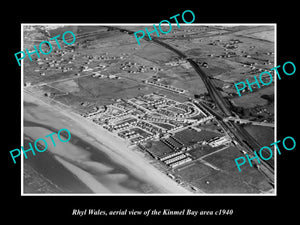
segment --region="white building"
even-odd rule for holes
[[[210,142],[209,143],[210,146],[213,147],[218,147],[218,146],[227,144],[231,142],[231,138],[230,140],[227,136],[223,136],[223,137],[218,138]]]

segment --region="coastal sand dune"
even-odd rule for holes
[[[30,121],[49,126],[58,130],[66,127],[71,133],[79,137],[95,147],[113,161],[125,168],[133,176],[142,181],[147,183],[155,189],[155,193],[190,193],[153,166],[143,157],[137,154],[127,147],[125,142],[109,133],[108,131],[72,112],[68,112],[60,110],[41,101],[24,92],[24,98],[27,103],[33,103],[37,106],[28,107],[24,107],[24,120]],[[53,148],[48,147],[50,152],[60,157],[60,162],[68,162],[63,164],[70,170],[78,177],[82,177],[82,171],[90,171],[89,175],[96,173],[98,174],[97,180],[98,184],[100,174],[110,174],[112,168],[110,166],[91,160],[88,152],[68,142],[62,144],[56,137],[55,141],[58,145]],[[44,128],[32,127],[26,127],[25,133],[36,138],[41,138],[53,132]],[[107,193],[107,189],[114,193],[131,193],[135,191],[124,187],[122,192],[113,187],[95,189],[93,186],[93,190],[97,193]],[[127,178],[127,174],[113,175],[110,181],[107,177],[102,176],[103,180],[109,180],[107,183],[116,183],[119,189],[121,183]]]

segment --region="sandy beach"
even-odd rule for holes
[[[130,149],[126,146],[126,142],[115,136],[98,125],[88,120],[73,112],[62,110],[55,106],[50,105],[24,92],[24,101],[27,103],[33,103],[37,105],[36,107],[24,107],[24,120],[34,122],[55,128],[57,130],[64,128],[68,129],[73,135],[87,142],[115,163],[126,169],[116,173],[114,166],[110,166],[98,161],[95,161],[89,152],[71,142],[63,143],[56,138],[57,147],[53,147],[51,142],[48,143],[48,151],[55,155],[55,159],[91,189],[94,193],[101,194],[126,193],[130,194],[143,193],[122,184],[130,179],[137,185],[140,185],[139,181],[133,181],[132,176],[154,188],[158,194],[191,194],[189,191],[178,185],[178,184],[149,163],[146,158]],[[54,131],[49,129],[33,126],[24,128],[24,133],[34,139],[42,138]],[[123,172],[127,170],[129,174]]]

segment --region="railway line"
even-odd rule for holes
[[[224,98],[211,81],[208,75],[201,69],[197,63],[188,57],[183,53],[177,49],[153,36],[151,41],[156,44],[168,49],[176,54],[181,58],[187,60],[200,77],[204,83],[211,98],[219,109],[220,109],[220,113],[218,113],[206,106],[198,102],[198,106],[203,108],[203,107],[218,119],[220,123],[232,138],[233,138],[245,149],[249,156],[253,157],[254,150],[258,150],[263,146],[259,143],[241,126],[230,121],[224,121],[224,118],[228,117],[235,116],[231,109],[231,105],[228,99]],[[257,167],[266,177],[270,183],[274,186],[274,166],[269,164],[270,163],[266,161],[262,161],[260,165],[257,165]],[[130,35],[134,33],[133,31],[127,29],[116,27],[104,26],[112,30],[118,30],[122,32],[126,33]]]

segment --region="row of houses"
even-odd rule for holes
[[[182,152],[183,151],[180,151],[170,154],[169,155],[159,159],[166,164],[168,166],[172,168],[174,168],[180,165],[182,165],[188,162],[192,161],[192,158],[188,156],[189,155]]]
[[[160,83],[154,81],[150,81],[147,80],[143,81],[147,84],[148,84],[158,87],[172,91],[178,93],[182,94],[186,92],[186,90],[178,88],[168,85]]]
[[[136,126],[137,126],[150,132],[154,134],[159,133],[163,133],[161,132],[165,131],[163,128],[156,126],[153,125],[144,121],[139,121]]]

